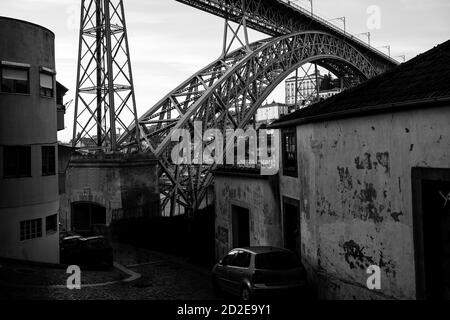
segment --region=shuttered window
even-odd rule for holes
[[[29,87],[30,89],[29,80],[29,69],[23,68],[18,68],[6,66],[1,66],[0,70],[1,76],[1,92],[8,93],[14,93],[29,94],[30,92]]]
[[[48,73],[42,72],[40,74],[40,92],[41,96],[48,97],[53,97],[54,95],[54,76]]]

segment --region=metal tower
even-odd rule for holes
[[[82,0],[79,42],[79,49],[74,123],[72,145],[93,151],[118,152],[124,149],[141,151],[140,130],[130,132],[130,128],[138,123],[134,88],[124,8],[122,0]],[[128,136],[127,141],[121,144],[117,144],[121,134]]]

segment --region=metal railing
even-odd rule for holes
[[[291,0],[277,0],[283,3],[301,12],[301,13],[311,17],[317,21],[339,33],[343,36],[348,38],[356,42],[362,46],[367,48],[384,57],[389,60],[398,64],[398,61],[383,52],[363,41],[356,36],[336,25],[301,6],[295,2]]]

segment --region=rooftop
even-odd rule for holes
[[[35,27],[45,30],[50,33],[53,37],[55,36],[54,32],[47,28],[32,22],[27,21],[5,16],[0,16],[0,22],[4,23],[5,22],[17,23],[22,24],[26,24]]]
[[[286,104],[273,101],[272,103],[267,103],[263,105],[262,104],[260,108],[278,107],[285,107],[288,105]]]
[[[364,114],[399,111],[408,108],[424,108],[432,106],[447,104],[450,100],[450,40],[392,69],[357,86],[328,99],[292,113],[273,123],[270,128],[279,128],[320,121],[331,120]]]
[[[286,79],[286,82],[291,82],[295,81],[296,77],[299,80],[307,80],[314,79],[316,75],[315,73],[312,73],[308,75],[299,75],[298,77],[294,76],[290,77]],[[326,76],[321,74],[320,73],[320,72],[318,72],[318,78],[323,78]]]
[[[259,254],[275,252],[290,252],[289,250],[282,248],[275,247],[271,246],[256,246],[252,247],[248,247],[238,248],[233,249],[233,251],[240,250],[245,250],[250,252],[254,254]]]

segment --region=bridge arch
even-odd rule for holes
[[[357,82],[368,79],[384,71],[371,64],[365,56],[342,37],[318,31],[308,31],[259,41],[251,45],[249,50],[242,48],[218,59],[194,75],[170,93],[147,112],[139,121],[139,128],[148,150],[154,153],[160,160],[161,175],[166,175],[166,184],[162,189],[162,208],[171,203],[177,203],[189,209],[197,210],[212,180],[211,166],[201,165],[197,167],[191,166],[175,166],[170,163],[171,133],[176,129],[188,129],[194,132],[193,122],[201,119],[204,131],[211,128],[223,129],[228,128],[245,128],[258,109],[270,94],[287,76],[305,63],[314,62],[328,69],[340,77],[347,76]],[[121,142],[126,143],[126,135]]]

